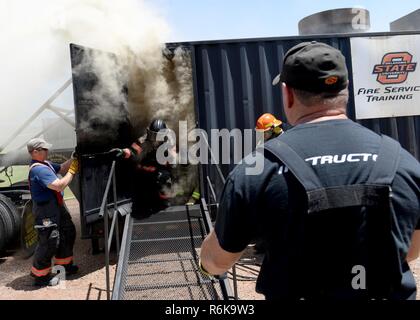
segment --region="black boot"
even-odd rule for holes
[[[74,264],[64,265],[66,272],[66,276],[68,276],[76,274],[78,272],[79,268],[77,265]]]
[[[35,277],[34,284],[34,286],[42,287],[49,286],[55,286],[59,284],[60,279],[56,276],[50,274],[45,276],[39,277]]]
[[[259,240],[261,239],[257,240],[256,245],[255,243],[254,249],[256,254],[262,254],[266,252],[266,245],[264,240]]]

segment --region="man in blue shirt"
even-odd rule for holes
[[[33,210],[35,217],[35,227],[38,231],[38,245],[35,252],[31,274],[35,279],[35,285],[43,286],[48,285],[52,286],[58,284],[58,278],[51,275],[51,260],[55,256],[55,265],[60,265],[64,267],[67,275],[77,273],[78,267],[73,264],[73,250],[76,234],[76,230],[73,222],[63,200],[63,191],[70,183],[75,175],[78,171],[78,159],[70,159],[61,165],[47,161],[48,155],[48,151],[52,145],[40,138],[35,138],[28,142],[27,147],[32,159],[30,166],[29,175],[28,179],[33,203]],[[63,177],[59,179],[58,174],[63,175]]]

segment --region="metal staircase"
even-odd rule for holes
[[[112,299],[117,300],[214,300],[227,299],[230,295],[227,280],[216,280],[203,275],[198,269],[198,263],[199,249],[207,231],[201,205],[192,206],[177,206],[169,208],[143,220],[134,219],[127,215]]]

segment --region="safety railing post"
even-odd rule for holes
[[[109,223],[108,200],[108,196],[111,184],[115,178],[115,162],[113,160],[110,173],[107,182],[100,210],[99,216],[104,219],[104,242],[105,258],[106,284],[107,300],[110,300],[110,291],[109,259],[110,246],[109,243]],[[114,211],[116,208],[116,201],[114,204]],[[115,202],[116,196],[114,193],[114,200]],[[114,185],[114,192],[116,189]],[[113,217],[113,219],[115,215],[115,211]]]
[[[108,214],[108,209],[105,209],[104,220],[104,235],[105,249],[105,253],[106,273],[106,284],[107,300],[110,300],[110,290],[109,263],[109,259],[108,240],[109,233],[108,228],[108,221],[109,217]]]
[[[117,198],[116,179],[115,170],[114,168],[113,175],[113,189],[114,209],[114,215],[117,215],[116,219],[115,230],[115,235],[117,254],[117,259],[118,257],[120,249],[119,234],[118,214]]]
[[[215,192],[216,182],[214,188],[210,177],[210,173],[207,168],[206,172],[207,186],[207,196],[209,207],[211,208],[215,205],[218,210],[218,201],[216,191]],[[225,184],[226,180],[220,167],[217,160],[214,155],[207,139],[203,134],[202,137],[205,142],[209,151],[210,158],[210,162],[215,164],[217,175],[215,176],[219,178],[223,185]],[[235,263],[232,268],[234,295],[234,299],[238,301],[237,271]],[[215,202],[210,201],[211,196]]]
[[[236,264],[234,264],[232,268],[233,283],[234,291],[234,296],[235,300],[238,300],[238,294],[237,277]]]

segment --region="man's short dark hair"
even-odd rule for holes
[[[347,106],[349,93],[347,88],[335,93],[329,92],[315,93],[298,89],[292,88],[294,92],[296,97],[302,105],[309,107],[316,105],[325,105],[339,107],[343,107]]]

